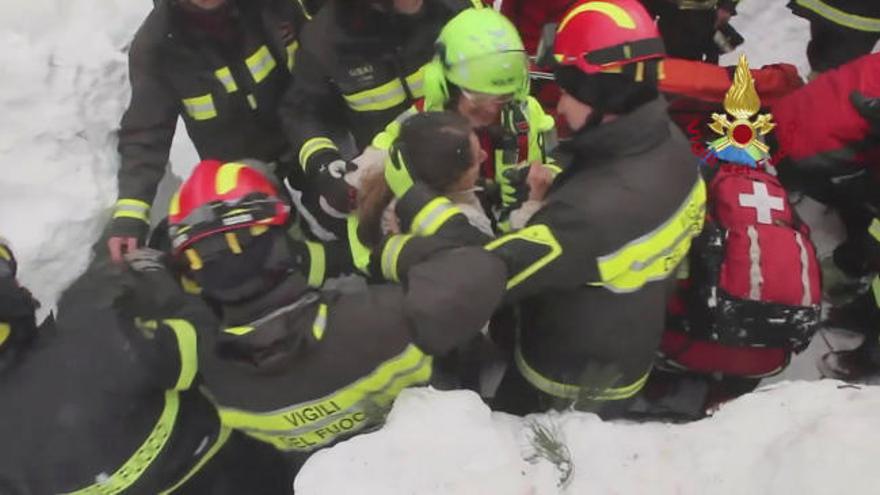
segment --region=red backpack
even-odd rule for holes
[[[684,283],[670,307],[670,327],[661,344],[661,354],[667,364],[697,372],[717,372],[742,376],[761,376],[777,373],[787,364],[791,352],[798,352],[806,348],[820,321],[821,285],[820,269],[808,226],[797,217],[779,180],[764,169],[732,164],[721,164],[708,179],[708,212],[704,231],[695,241],[689,256],[690,278]]]

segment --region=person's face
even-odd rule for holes
[[[182,0],[186,3],[190,5],[199,9],[207,11],[214,10],[226,4],[228,0]]]
[[[564,118],[569,127],[572,131],[576,132],[583,128],[593,111],[593,108],[581,102],[563,90],[561,96],[557,104],[557,113]]]
[[[401,14],[408,15],[412,15],[418,13],[422,8],[424,0],[393,0],[393,6],[395,11]]]
[[[483,128],[498,123],[503,107],[512,100],[512,95],[491,95],[464,90],[462,90],[461,95],[458,99],[457,108],[458,113],[466,118],[473,128]]]
[[[488,155],[481,147],[479,139],[475,133],[471,132],[469,137],[471,160],[470,166],[462,175],[456,183],[452,192],[469,190],[474,188],[479,178],[481,164],[485,161]]]

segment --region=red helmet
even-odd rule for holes
[[[279,194],[279,185],[265,165],[258,162],[248,161],[225,163],[215,160],[203,160],[197,165],[192,173],[172,198],[169,211],[169,231],[175,256],[195,242],[213,234],[255,226],[284,225],[289,218],[290,208]]]
[[[621,67],[632,63],[665,57],[665,48],[654,20],[638,0],[580,0],[569,9],[553,32],[548,30],[545,34],[539,52],[544,51],[542,59],[548,60],[552,46],[552,62],[559,65],[576,67],[584,73],[593,74],[604,72],[621,72]]]

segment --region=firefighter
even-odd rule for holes
[[[845,63],[872,52],[874,47],[880,38],[880,5],[876,2],[867,2],[860,0],[790,0],[788,5],[794,14],[807,19],[810,23],[811,38],[807,48],[807,55],[812,71],[811,78],[817,74],[836,68]]]
[[[554,119],[544,112],[537,100],[529,95],[528,59],[516,29],[504,16],[490,9],[464,11],[446,24],[437,40],[435,57],[425,70],[425,97],[399,116],[373,139],[372,147],[364,155],[368,155],[375,150],[387,151],[398,133],[402,122],[420,112],[451,110],[467,118],[476,132],[487,157],[480,169],[487,187],[485,202],[492,208],[499,231],[508,231],[510,214],[521,205],[525,198],[525,175],[530,164],[539,163],[558,171],[547,154],[556,144]],[[383,161],[370,157],[371,163]]]
[[[138,272],[105,261],[92,267],[61,296],[56,320],[50,318],[35,328],[33,312],[35,305],[29,294],[14,284],[14,263],[6,248],[0,250],[0,298],[0,355],[0,436],[0,490],[3,494],[64,493],[83,495],[106,493],[148,494],[181,493],[242,494],[287,494],[292,480],[283,459],[277,452],[223,427],[211,402],[197,390],[197,363],[186,354],[197,342],[189,314],[178,309],[175,287],[154,283],[157,258],[137,250],[126,256]]]
[[[686,139],[669,120],[652,75],[664,55],[662,42],[651,17],[636,0],[614,0],[599,2],[582,1],[574,4],[563,18],[553,40],[545,40],[544,46],[553,50],[540,58],[556,60],[555,76],[564,92],[557,109],[576,133],[559,148],[564,171],[555,180],[540,208],[523,229],[489,242],[485,248],[506,263],[508,272],[506,303],[518,305],[520,318],[513,363],[497,392],[495,408],[518,414],[542,411],[552,407],[597,410],[606,418],[621,414],[646,382],[664,326],[665,308],[677,266],[688,252],[692,238],[700,232],[705,212],[705,187]]]
[[[354,208],[355,192],[343,176],[357,168],[348,160],[366,147],[373,136],[423,94],[424,65],[431,60],[434,42],[443,25],[459,11],[481,3],[477,0],[331,0],[303,32],[293,81],[282,101],[280,110],[289,141],[301,167],[291,171],[288,182],[294,199],[316,239],[329,240],[345,237],[345,215]]]
[[[220,317],[219,331],[202,333],[205,342],[200,344],[200,370],[224,423],[287,452],[295,460],[346,437],[377,427],[397,394],[405,387],[427,383],[432,377],[432,355],[443,355],[477,334],[503,295],[504,265],[478,246],[459,248],[440,238],[412,235],[431,233],[408,228],[415,218],[425,220],[425,228],[436,229],[466,221],[448,200],[421,205],[418,185],[411,185],[414,194],[399,201],[396,209],[405,233],[387,237],[370,262],[374,272],[402,285],[373,286],[353,295],[315,289],[324,277],[330,259],[322,244],[293,242],[285,233],[290,211],[279,196],[279,184],[258,164],[201,162],[174,197],[169,218],[174,257]],[[371,254],[359,248],[355,257]]]
[[[120,124],[118,148],[122,160],[118,176],[118,198],[108,234],[108,248],[113,259],[120,262],[122,254],[142,244],[149,229],[149,209],[166,166],[178,116],[182,117],[188,134],[200,156],[221,159],[236,159],[247,156],[278,163],[282,169],[292,160],[277,114],[278,103],[288,84],[297,46],[296,38],[309,15],[302,1],[276,0],[245,1],[239,0],[159,0],[136,34],[129,53],[129,61],[132,98]]]
[[[729,23],[730,19],[736,15],[736,8],[739,0],[641,0],[644,5],[658,18],[658,27],[663,38],[668,56],[717,64],[721,54],[731,51],[744,42],[743,38]]]

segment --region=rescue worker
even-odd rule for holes
[[[669,57],[701,61],[718,64],[720,54],[731,51],[744,42],[742,37],[729,23],[730,19],[736,15],[736,6],[740,0],[642,0],[642,2],[658,20],[658,27],[662,36]]]
[[[880,38],[880,3],[858,0],[790,0],[788,5],[794,14],[810,21],[811,38],[807,48],[807,55],[812,71],[811,78],[819,73],[827,71],[871,52]]]
[[[486,249],[506,262],[508,273],[506,302],[519,306],[520,321],[512,366],[497,391],[495,407],[516,414],[542,411],[552,407],[596,410],[606,418],[620,414],[647,379],[664,326],[665,308],[676,270],[702,226],[705,206],[705,187],[686,139],[670,121],[653,79],[648,78],[664,55],[662,41],[650,15],[636,0],[609,0],[600,2],[582,1],[575,3],[561,21],[554,40],[545,40],[544,46],[553,50],[542,58],[556,60],[555,76],[564,92],[557,109],[576,133],[559,147],[564,171],[556,178],[542,206],[523,229],[501,237],[486,245]]]
[[[149,228],[149,210],[166,167],[178,116],[182,117],[188,134],[200,157],[232,160],[247,156],[277,163],[282,170],[292,161],[277,112],[277,106],[290,80],[299,33],[309,16],[304,3],[298,0],[159,0],[136,34],[129,53],[129,65],[132,97],[120,124],[118,148],[121,158],[118,180],[118,198],[109,231],[108,247],[112,258],[119,262],[123,253],[143,244]]]
[[[293,81],[279,107],[288,137],[301,168],[292,170],[289,179],[293,197],[315,237],[326,240],[345,237],[345,215],[354,209],[355,192],[343,177],[356,168],[349,160],[366,147],[373,136],[423,94],[423,66],[431,60],[434,42],[443,25],[460,10],[481,4],[478,0],[330,0],[303,32]]]
[[[243,493],[274,494],[289,493],[291,479],[282,458],[274,451],[222,427],[212,403],[196,389],[196,361],[185,356],[196,342],[193,326],[186,321],[187,315],[175,308],[173,292],[168,298],[152,280],[155,261],[137,251],[129,254],[129,262],[146,272],[137,274],[108,262],[93,267],[64,293],[59,304],[56,323],[50,317],[37,330],[33,323],[35,305],[27,292],[12,285],[15,266],[5,247],[0,253],[2,295],[0,338],[0,392],[4,398],[0,403],[0,493],[11,495],[62,493],[82,495],[105,493],[147,494],[182,493],[238,494]]]
[[[221,320],[220,331],[201,334],[199,368],[224,423],[277,447],[295,460],[346,437],[379,426],[396,395],[405,387],[428,383],[432,376],[432,355],[443,355],[478,334],[503,294],[504,265],[479,247],[458,248],[443,239],[410,235],[413,217],[430,220],[425,228],[436,229],[466,221],[447,200],[421,204],[420,184],[410,185],[413,194],[400,200],[396,208],[405,234],[388,237],[372,258],[374,272],[402,285],[370,286],[366,291],[350,294],[316,290],[327,271],[324,261],[329,259],[321,244],[293,242],[285,233],[290,211],[280,197],[279,186],[258,164],[201,162],[174,198],[169,221],[174,257],[184,268],[187,277],[196,283]],[[415,234],[431,233],[423,230],[411,230]]]
[[[425,97],[399,116],[374,138],[371,148],[366,153],[368,163],[384,163],[370,155],[378,150],[375,157],[384,157],[404,121],[408,118],[421,112],[451,110],[467,118],[476,132],[487,157],[481,168],[481,176],[487,183],[485,202],[489,205],[501,231],[509,230],[509,215],[524,201],[526,194],[525,179],[529,164],[540,163],[557,171],[547,154],[556,144],[554,120],[544,112],[537,100],[529,95],[528,59],[516,29],[504,16],[490,9],[472,10],[461,12],[442,29],[436,44],[436,54],[425,70]]]

